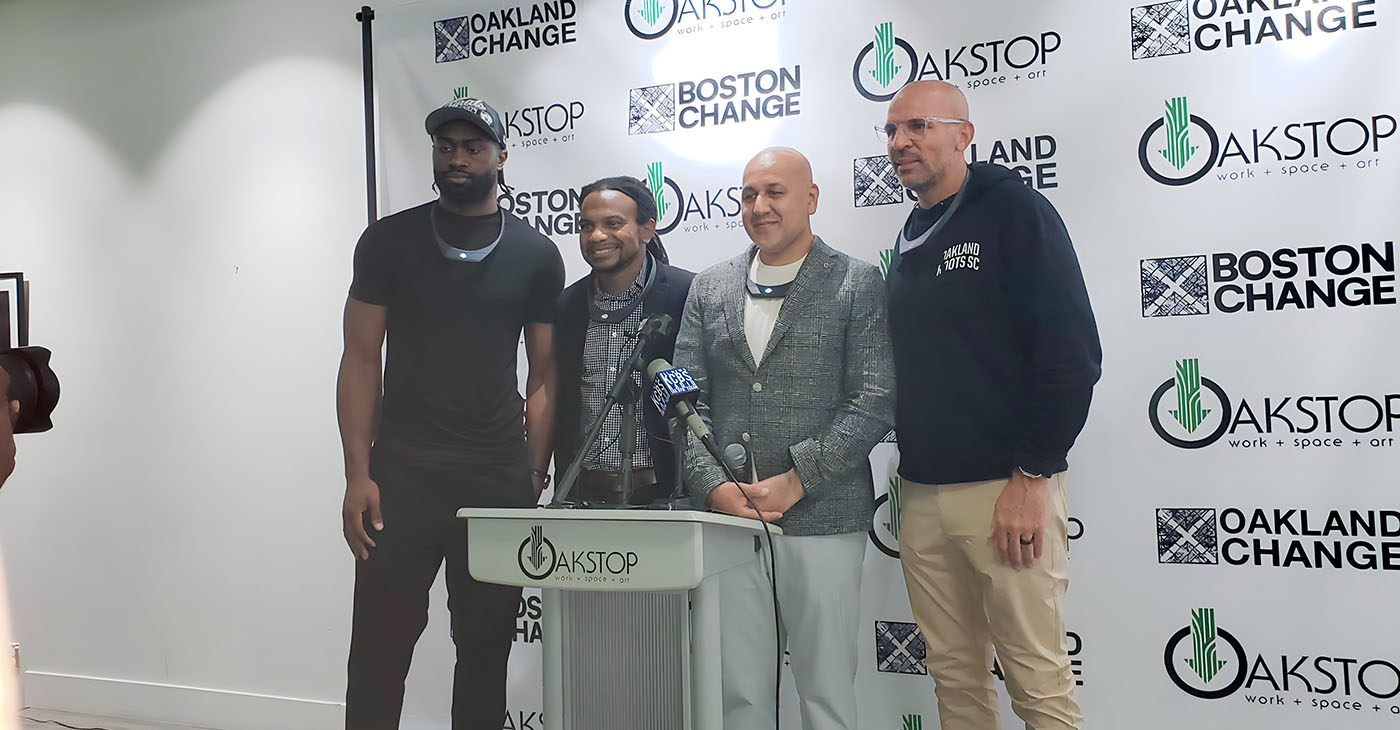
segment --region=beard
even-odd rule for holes
[[[610,273],[624,270],[638,260],[638,258],[644,255],[644,247],[638,246],[630,249],[631,255],[626,254],[627,248],[620,249],[618,260],[611,265],[601,263],[595,263],[595,258],[592,254],[585,256],[586,262],[595,272],[604,273]]]
[[[441,196],[454,204],[461,206],[468,206],[480,203],[490,196],[496,180],[495,170],[486,175],[469,174],[466,182],[456,182],[444,180],[446,172],[434,170],[435,183]]]

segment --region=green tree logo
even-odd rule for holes
[[[1175,386],[1177,399],[1177,409],[1169,412],[1173,418],[1189,433],[1194,433],[1211,411],[1202,406],[1201,395],[1201,378],[1198,359],[1192,358],[1176,362]]]
[[[876,26],[875,45],[875,51],[876,55],[875,66],[870,72],[878,85],[883,88],[891,83],[902,67],[895,64],[894,54],[895,40],[893,31],[892,22],[885,22]]]
[[[637,12],[648,26],[655,25],[663,13],[663,8],[661,0],[644,0],[641,7]]]
[[[888,278],[889,269],[892,263],[893,258],[895,251],[893,247],[880,252],[880,262],[879,267],[883,278]]]
[[[1180,170],[1184,168],[1198,149],[1200,145],[1191,145],[1189,135],[1190,117],[1185,96],[1168,99],[1165,103],[1164,120],[1167,138],[1166,148],[1159,151],[1175,169]]]
[[[920,715],[914,714],[905,714],[902,719],[901,730],[922,730],[922,719]]]
[[[900,507],[900,493],[902,489],[902,479],[898,474],[890,477],[888,481],[889,504],[889,519],[883,524],[891,535],[897,540],[899,536],[901,512]]]
[[[647,165],[647,184],[656,202],[657,208],[657,219],[664,217],[669,208],[663,194],[664,182],[664,176],[661,162],[654,162]]]
[[[1214,608],[1200,608],[1192,611],[1191,632],[1193,643],[1193,656],[1186,660],[1191,669],[1205,682],[1210,682],[1227,663],[1217,657],[1217,631]]]

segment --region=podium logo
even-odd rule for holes
[[[1219,699],[1231,695],[1245,684],[1248,661],[1243,646],[1233,635],[1216,625],[1215,609],[1201,608],[1191,611],[1191,624],[1175,633],[1167,643],[1164,658],[1167,674],[1180,689],[1201,699]]]
[[[1147,127],[1140,139],[1138,154],[1140,164],[1149,177],[1163,185],[1178,186],[1190,184],[1204,177],[1214,165],[1219,152],[1219,139],[1214,128],[1205,119],[1189,113],[1186,96],[1166,99],[1164,114]],[[1208,153],[1200,153],[1201,141],[1208,141]]]
[[[914,714],[906,714],[902,716],[902,721],[900,726],[900,730],[923,730],[922,715]]]
[[[537,525],[531,528],[531,533],[519,546],[517,556],[518,564],[523,574],[534,580],[542,580],[550,576],[555,570],[558,560],[558,554],[552,542],[543,535],[543,526]]]
[[[853,69],[853,82],[858,92],[867,99],[878,102],[889,101],[901,87],[915,80],[918,69],[918,59],[913,46],[906,41],[895,36],[892,22],[884,22],[875,27],[874,40],[863,47],[856,57]]]
[[[1216,517],[1216,510],[1203,508],[1162,508],[1156,510],[1157,536],[1159,564],[1218,564],[1218,537]]]
[[[876,499],[874,505],[874,517],[869,532],[872,543],[884,554],[895,559],[900,559],[898,538],[900,527],[900,496],[902,489],[902,478],[897,475],[891,475],[888,480],[888,491]]]
[[[1229,430],[1231,423],[1231,407],[1228,396],[1217,383],[1201,376],[1198,358],[1177,361],[1175,377],[1163,382],[1154,393],[1149,404],[1149,418],[1154,431],[1166,442],[1176,447],[1188,449],[1202,448],[1216,442]]]
[[[875,621],[875,628],[877,671],[881,672],[918,675],[927,675],[925,663],[927,648],[925,640],[914,623],[887,621]]]

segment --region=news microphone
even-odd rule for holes
[[[710,430],[691,404],[699,395],[698,385],[686,369],[674,367],[663,358],[652,359],[646,369],[647,378],[653,382],[651,394],[652,404],[664,415],[669,415],[673,411],[684,420],[687,426],[717,460],[723,459],[714,445]]]

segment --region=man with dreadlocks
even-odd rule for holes
[[[652,338],[642,353],[642,362],[672,358],[676,331],[694,273],[672,266],[656,230],[657,207],[653,195],[642,181],[626,176],[603,178],[582,188],[578,225],[580,249],[592,272],[567,288],[558,300],[555,334],[559,398],[555,429],[555,469],[560,476],[578,453],[587,427],[599,416],[620,367],[626,367],[642,323],[655,314],[669,315],[675,323],[666,334]],[[675,486],[676,460],[664,416],[646,404],[641,372],[633,371],[636,419],[624,424],[621,407],[607,412],[599,438],[588,446],[578,481],[570,493],[570,500],[610,503],[646,503],[670,494]],[[635,435],[630,488],[624,488],[621,442],[624,429],[631,429]]]

